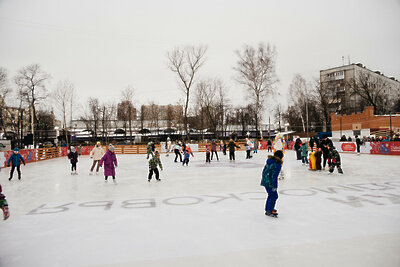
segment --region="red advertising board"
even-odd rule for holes
[[[356,150],[356,144],[354,143],[341,143],[341,148],[343,152],[355,152]]]
[[[29,162],[33,162],[37,161],[37,153],[35,149],[27,149],[23,150],[18,151],[27,163]],[[4,166],[7,166],[7,163],[10,157],[14,152],[12,151],[5,151],[4,154],[4,158],[5,156],[6,160],[4,164]]]
[[[371,142],[371,149],[370,153],[373,154],[383,154],[396,155],[400,155],[400,142]]]

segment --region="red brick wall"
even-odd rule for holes
[[[366,107],[362,113],[354,113],[350,115],[338,115],[334,113],[331,114],[331,123],[332,131],[339,131],[340,129],[345,130],[353,130],[353,124],[361,124],[362,129],[390,129],[390,116],[386,115],[380,116],[382,115],[374,115],[374,107]],[[400,116],[391,116],[392,128],[400,128]],[[341,128],[340,125],[340,117],[341,119]]]

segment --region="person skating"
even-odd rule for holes
[[[258,153],[259,142],[258,139],[255,139],[253,143],[253,154],[256,153]]]
[[[190,156],[190,154],[193,158],[194,156],[190,148],[190,147],[187,146],[184,152],[184,157],[182,165],[184,166],[186,164],[187,167],[188,165]]]
[[[303,165],[308,165],[308,146],[307,142],[304,142],[301,147],[300,149],[301,151],[301,157]]]
[[[311,152],[313,152],[315,142],[313,137],[310,137],[309,144],[310,144]]]
[[[219,160],[217,152],[217,145],[215,140],[212,140],[211,147],[211,161],[213,158],[214,152],[215,154],[218,162]]]
[[[226,145],[225,141],[223,141],[223,154],[226,155],[227,147],[227,143]]]
[[[235,160],[235,148],[239,148],[240,150],[240,147],[235,144],[233,140],[234,139],[230,139],[230,141],[228,145],[229,149],[229,156],[230,160]]]
[[[330,173],[333,173],[335,167],[337,167],[338,171],[338,173],[343,174],[343,171],[341,167],[341,160],[339,152],[337,151],[333,145],[334,144],[329,144],[328,147],[330,155],[331,160],[331,164],[329,170]]]
[[[278,194],[277,190],[278,186],[278,177],[282,167],[283,152],[281,150],[277,150],[274,154],[274,156],[269,155],[262,173],[262,177],[260,185],[265,187],[266,191],[267,191],[268,195],[265,206],[265,215],[273,217],[277,217],[278,213],[275,207],[276,201],[278,198]]]
[[[325,136],[324,134],[323,139],[320,143],[320,147],[322,151],[323,155],[323,168],[321,169],[325,170],[327,160],[330,158],[330,154],[328,146],[331,145],[333,145],[332,141],[331,141],[326,134]]]
[[[210,156],[210,150],[209,145],[205,145],[206,153],[206,163],[209,162],[207,163],[211,163]]]
[[[267,144],[267,152],[272,152],[272,143],[271,139],[268,139]]]
[[[172,144],[170,139],[168,136],[166,144],[166,155],[168,158],[169,155],[170,150],[171,152],[171,144]]]
[[[152,157],[154,156],[153,152],[152,141],[150,141],[149,143],[148,141],[147,148],[147,159],[149,159],[149,155],[153,156]]]
[[[90,153],[90,158],[93,158],[93,163],[90,170],[90,175],[94,174],[93,173],[93,171],[97,163],[96,174],[98,174],[99,169],[100,165],[100,161],[104,154],[104,150],[101,146],[101,143],[99,142],[97,142],[95,147],[94,147]]]
[[[252,157],[251,154],[252,149],[250,145],[246,143],[245,145],[246,149],[246,159],[250,159]]]
[[[109,146],[109,148],[100,161],[100,167],[102,167],[104,163],[104,170],[105,182],[107,182],[108,176],[112,176],[113,178],[114,183],[115,181],[115,167],[119,166],[118,165],[117,159],[116,155],[114,151],[114,147],[111,143]]]
[[[149,167],[148,182],[150,182],[152,178],[153,172],[154,172],[156,176],[156,180],[158,181],[162,180],[159,177],[159,171],[157,167],[158,166],[160,166],[160,169],[163,170],[162,164],[160,159],[160,155],[158,151],[155,151],[154,157],[152,157],[149,161]]]
[[[179,142],[175,144],[173,148],[174,150],[175,156],[175,158],[174,162],[177,162],[177,159],[179,155],[180,161],[181,163],[182,161],[182,157],[181,152],[182,148]]]
[[[302,143],[300,138],[297,138],[295,142],[294,148],[296,152],[297,160],[301,160],[301,152],[300,150]]]
[[[7,162],[7,165],[10,166],[10,162],[12,162],[12,165],[10,173],[9,182],[13,178],[13,174],[15,170],[15,168],[17,168],[18,176],[19,181],[21,178],[21,173],[20,168],[21,160],[23,164],[26,165],[24,158],[19,154],[19,148],[15,148],[13,153],[10,157]]]
[[[360,147],[362,143],[361,139],[358,137],[358,135],[355,136],[356,141],[357,151],[357,155],[360,155]]]
[[[77,169],[78,157],[78,153],[73,145],[72,147],[71,145],[71,149],[68,155],[68,159],[70,160],[71,166],[71,175],[76,174],[77,174]]]
[[[8,208],[8,203],[5,196],[2,192],[2,187],[0,184],[0,208],[3,212],[3,219],[6,220],[9,218],[10,214],[9,207]]]
[[[322,152],[321,148],[317,147],[316,150],[315,155],[314,153],[316,160],[316,170],[322,171],[320,170],[322,169],[321,164]]]

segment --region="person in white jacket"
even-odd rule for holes
[[[96,174],[97,174],[99,170],[99,165],[100,161],[104,154],[105,153],[102,147],[100,142],[97,142],[95,147],[94,147],[90,153],[90,158],[93,158],[93,162],[92,166],[90,170],[90,175],[94,174],[93,173],[94,168],[96,165],[97,163]]]

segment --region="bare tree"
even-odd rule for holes
[[[45,72],[44,72],[38,64],[33,64],[19,70],[18,73],[14,79],[17,85],[23,92],[23,96],[25,96],[30,108],[31,125],[31,129],[33,136],[34,146],[36,146],[35,131],[34,123],[37,123],[36,110],[36,105],[47,97],[46,88],[45,86],[47,81],[51,76]]]
[[[376,114],[385,113],[387,105],[391,108],[395,105],[389,101],[389,96],[390,84],[381,78],[366,72],[359,72],[357,77],[349,81],[346,85],[350,88],[351,92],[361,97],[365,105],[373,106]]]
[[[134,90],[132,86],[128,86],[122,93],[121,101],[122,100],[124,104],[124,112],[125,116],[122,117],[125,119],[125,124],[126,126],[126,121],[128,121],[130,137],[130,142],[131,146],[133,144],[132,133],[132,123],[134,108],[133,104]]]
[[[317,109],[322,115],[323,119],[323,123],[322,127],[324,132],[328,131],[328,128],[330,124],[329,102],[329,92],[327,88],[326,83],[320,82],[318,80],[314,80],[314,85],[311,90],[312,92],[312,99],[315,104],[316,105],[314,105]]]
[[[191,89],[194,82],[195,76],[204,62],[204,56],[207,48],[203,46],[193,47],[195,46],[190,46],[183,48],[176,48],[171,52],[167,54],[169,62],[168,66],[170,70],[174,72],[178,75],[181,87],[185,95],[184,114],[184,128],[185,132],[189,137],[188,126],[188,111],[190,96]]]
[[[225,96],[225,90],[221,81],[217,79],[213,80],[204,80],[200,82],[197,86],[196,96],[198,105],[200,109],[200,113],[202,125],[203,128],[204,124],[204,114],[207,124],[207,128],[210,128],[216,138],[218,138],[218,129],[223,129],[224,118]]]
[[[268,44],[267,46],[262,43],[256,49],[248,45],[244,46],[243,51],[235,51],[238,57],[237,66],[233,68],[237,73],[236,81],[240,84],[242,84],[249,93],[251,99],[254,106],[256,131],[258,136],[259,124],[262,118],[261,116],[263,108],[263,106],[266,96],[274,94],[273,87],[278,81],[275,71],[275,63],[276,53],[275,49]]]
[[[80,119],[84,122],[87,128],[88,131],[89,129],[92,133],[93,142],[97,140],[98,132],[100,121],[101,116],[100,115],[101,111],[102,111],[99,100],[98,98],[92,98],[92,97],[88,99],[87,104],[88,108]]]
[[[102,135],[104,143],[108,143],[109,141],[109,130],[112,126],[112,122],[115,118],[114,117],[116,108],[114,103],[105,103],[100,106],[100,117],[102,129]]]
[[[59,81],[56,86],[56,88],[52,93],[52,98],[54,99],[56,108],[62,115],[63,122],[62,126],[64,130],[65,129],[67,128],[67,115],[69,108],[71,111],[71,115],[72,113],[72,106],[73,101],[70,101],[73,99],[74,85],[70,82],[66,80],[62,81]]]
[[[305,109],[306,111],[306,100],[308,96],[307,93],[307,84],[306,80],[299,74],[296,74],[293,79],[292,82],[289,87],[289,100],[298,115],[301,119],[302,127],[304,133],[306,130],[306,114]]]
[[[148,106],[149,108],[147,112],[150,120],[150,126],[151,128],[156,129],[158,135],[159,131],[159,128],[160,112],[159,106],[153,102],[150,102]]]
[[[11,91],[11,90],[8,83],[8,77],[7,70],[4,68],[0,67],[0,126],[3,132],[6,133],[6,129],[5,125],[7,120],[7,106],[5,102],[8,95]]]

